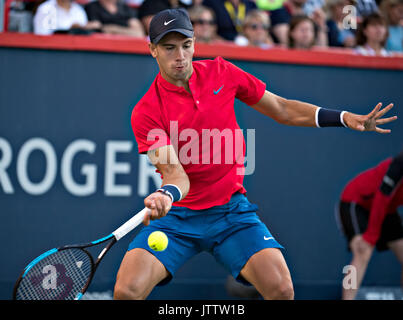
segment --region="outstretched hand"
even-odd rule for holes
[[[389,133],[392,131],[389,129],[382,129],[377,126],[383,124],[388,123],[397,119],[397,116],[394,116],[386,118],[381,118],[393,107],[392,103],[387,106],[381,110],[382,103],[378,103],[374,109],[370,113],[366,115],[359,115],[348,112],[345,113],[343,119],[346,126],[354,130],[363,131],[374,131],[380,133]]]

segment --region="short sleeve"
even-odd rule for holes
[[[131,118],[131,124],[132,128],[136,141],[138,145],[138,153],[145,153],[151,150],[171,144],[170,138],[163,125],[159,118],[158,114],[152,115],[151,113],[147,113],[143,111],[145,105],[137,105],[133,110]]]
[[[266,89],[266,84],[262,81],[254,76],[248,73],[231,63],[222,59],[223,62],[226,63],[230,73],[231,78],[235,82],[237,86],[236,93],[235,97],[250,106],[255,104],[260,101]]]

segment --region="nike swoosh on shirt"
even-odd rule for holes
[[[274,241],[274,238],[272,237],[268,237],[264,236],[264,240],[268,240],[273,239]]]
[[[224,85],[223,85],[217,90],[213,90],[214,94],[216,95],[220,92]]]
[[[177,19],[176,18],[174,19],[173,19],[167,22],[168,21],[164,21],[164,24],[165,26],[169,24],[173,21]]]

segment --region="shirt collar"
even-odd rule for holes
[[[179,92],[186,91],[183,87],[179,86],[177,86],[169,82],[162,77],[161,72],[159,72],[157,76],[157,81],[158,85],[163,87],[165,89],[170,91],[174,91]],[[194,84],[197,77],[194,66],[193,64],[193,71],[191,76],[189,79],[189,86],[191,89],[192,90]]]

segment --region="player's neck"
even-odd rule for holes
[[[193,72],[193,68],[192,66],[190,70],[187,74],[183,79],[177,79],[173,78],[166,73],[161,70],[161,76],[168,82],[178,87],[182,87],[187,91],[190,93],[191,93],[189,86],[189,80]]]

